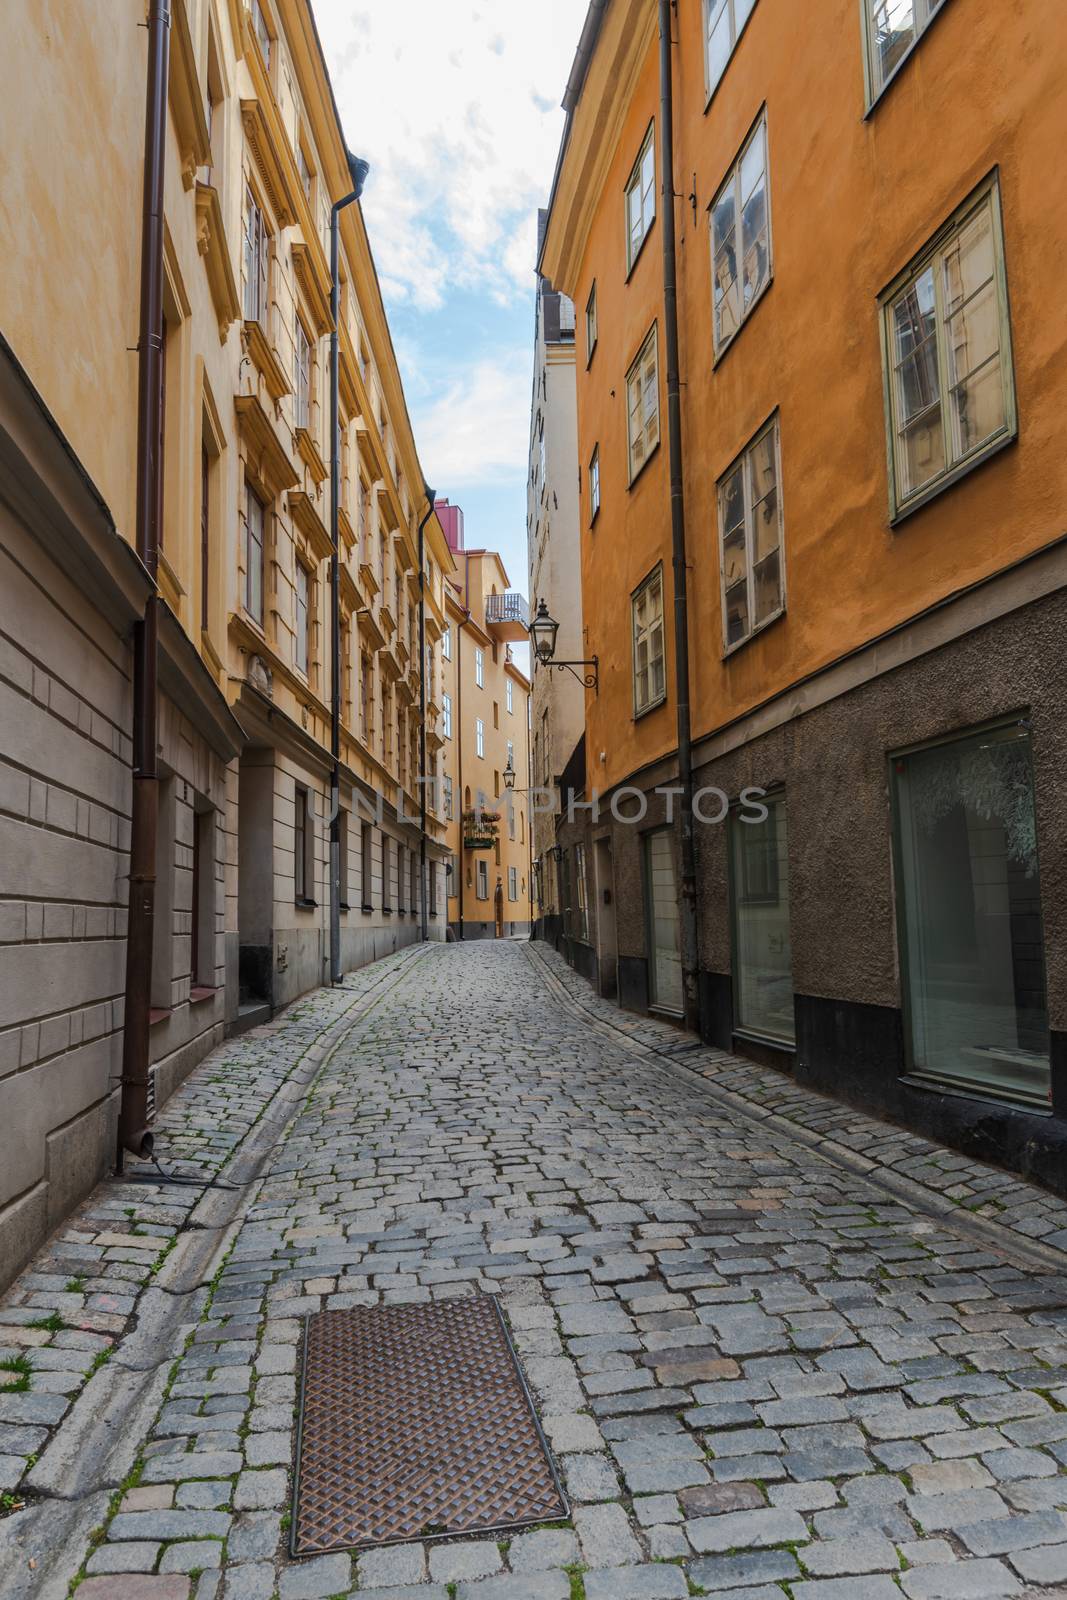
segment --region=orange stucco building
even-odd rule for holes
[[[984,1153],[1006,1155],[1054,1182],[1067,1136],[1067,963],[1064,951],[1064,666],[1067,469],[1061,442],[1067,336],[1059,289],[1067,237],[1067,184],[1057,150],[1067,123],[1067,12],[1045,0],[981,9],[962,0],[917,0],[889,20],[876,0],[828,0],[808,30],[785,0],[609,0],[591,6],[564,101],[568,114],[539,269],[576,302],[585,654],[601,660],[599,690],[586,696],[585,794],[601,811],[560,830],[573,901],[593,908],[570,952],[624,1006],[698,1017],[705,1036]],[[677,549],[672,545],[664,231],[664,85],[672,97],[680,451],[689,662],[675,648]],[[679,782],[679,689],[687,687],[695,791],[696,943],[689,949],[676,910],[685,869],[676,819],[686,799],[656,792]],[[764,789],[758,818],[740,802],[746,788]]]

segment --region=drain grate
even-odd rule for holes
[[[307,1318],[291,1549],[294,1556],[428,1538],[500,1530],[568,1516],[567,1504],[497,1302],[487,1295],[423,1305],[377,1307],[318,1313]]]

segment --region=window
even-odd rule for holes
[[[594,281],[586,304],[585,321],[587,352],[587,365],[591,360],[597,344],[598,333],[596,282]]]
[[[191,984],[194,989],[211,989],[215,987],[216,875],[216,846],[215,813],[214,809],[194,810],[193,817],[191,880]]]
[[[513,902],[518,900],[518,875],[516,866],[508,866],[508,899]]]
[[[882,297],[891,433],[891,515],[899,515],[957,477],[1003,442],[1016,435],[1012,364],[998,187],[994,179],[966,203],[935,240]]]
[[[666,699],[664,660],[662,567],[658,566],[632,596],[633,636],[634,709],[636,717]]]
[[[476,719],[475,729],[476,735],[476,754],[483,759],[485,754],[484,723],[482,719]]]
[[[453,778],[447,774],[443,778],[443,802],[445,819],[450,821],[454,819],[454,799]]]
[[[589,939],[589,930],[585,846],[578,842],[574,848],[573,864],[574,872],[574,907],[573,934],[575,938],[585,941]]]
[[[678,904],[671,832],[669,828],[660,828],[644,836],[644,879],[650,1001],[653,1007],[674,1015],[683,1014],[684,994]]]
[[[428,865],[429,909],[430,918],[435,918],[438,914],[438,870],[436,862],[431,860]]]
[[[763,428],[719,482],[718,495],[724,637],[727,652],[784,611],[784,566],[782,556],[782,511],[778,484],[780,451],[777,416]]]
[[[397,844],[397,905],[398,913],[402,915],[405,911],[405,868],[407,851],[402,844]]]
[[[544,424],[543,419],[540,425],[539,444],[539,479],[544,492],[547,487],[546,445],[544,431]]]
[[[506,682],[506,710],[508,714],[513,714],[514,707],[513,698],[513,683],[509,678]]]
[[[719,82],[755,4],[755,0],[704,0],[706,82],[709,99]]]
[[[915,1075],[983,1095],[992,1094],[1048,1107],[1050,1091],[1049,1037],[1040,879],[1029,730],[1018,721],[896,756],[891,761],[897,852],[898,917],[908,1066]]]
[[[201,629],[206,632],[209,627],[210,579],[210,520],[211,456],[205,443],[201,453],[201,497],[200,520],[201,594],[200,599]]]
[[[481,859],[477,861],[476,872],[476,895],[479,900],[487,901],[489,896],[488,887],[488,863]]]
[[[361,651],[360,660],[360,733],[365,744],[368,740],[370,732],[369,711],[369,703],[371,662],[369,654]]]
[[[442,711],[443,733],[445,738],[452,739],[452,699],[450,694],[446,693],[442,697]]]
[[[301,905],[314,905],[314,848],[313,825],[309,791],[298,784],[295,789],[294,850],[294,893],[296,902]]]
[[[863,0],[867,52],[868,104],[874,101],[888,83],[936,14],[942,9],[944,0]]]
[[[300,144],[297,151],[297,161],[300,180],[307,200],[310,206],[312,194],[312,173],[304,147]]]
[[[767,816],[761,821],[746,821],[737,809],[730,812],[730,886],[733,927],[734,968],[733,979],[735,1028],[791,1045],[795,1037],[789,909],[786,803],[783,795],[764,799]]]
[[[514,745],[513,741],[509,739],[506,743],[506,765],[510,765],[514,771]]]
[[[446,627],[442,637],[442,656],[444,660],[452,660],[451,631],[451,627]]]
[[[416,914],[419,909],[419,859],[414,849],[410,854],[410,865],[409,902],[412,913]]]
[[[306,675],[308,671],[310,622],[309,615],[309,575],[306,568],[298,561],[296,568],[295,599],[295,660],[297,668]]]
[[[589,520],[591,525],[595,521],[600,509],[600,485],[599,446],[594,448],[588,469],[590,507],[590,513]]]
[[[549,730],[549,712],[547,707],[542,715],[542,745],[543,757],[542,776],[543,786],[549,786],[551,779],[551,764]]]
[[[494,700],[493,703],[493,725],[494,729],[499,729],[499,706],[498,702]]]
[[[308,429],[310,425],[311,365],[311,345],[301,319],[297,317],[295,323],[295,425],[299,428]]]
[[[476,648],[474,654],[475,676],[476,685],[482,689],[484,686],[484,655],[482,649]]]
[[[373,888],[373,824],[364,821],[361,825],[361,908],[369,913],[373,908],[372,892]]]
[[[383,912],[390,912],[392,904],[392,863],[393,845],[388,836],[383,833],[382,838],[382,879],[381,904]]]
[[[626,187],[627,263],[627,272],[632,269],[655,216],[655,152],[653,123],[649,127]]]
[[[629,478],[632,483],[659,442],[659,417],[657,329],[653,326],[627,376],[628,444]]]
[[[245,567],[245,610],[262,627],[263,619],[264,558],[265,507],[249,487],[246,491],[246,505],[245,528],[246,532]]]
[[[267,318],[269,245],[263,214],[250,188],[246,195],[244,227],[244,319],[265,324]]]
[[[271,56],[271,38],[261,0],[250,0],[250,9],[253,32],[261,51],[265,65],[269,68]]]
[[[710,208],[713,290],[713,337],[716,356],[722,352],[733,338],[741,324],[771,281],[771,253],[768,194],[766,116],[763,112]]]
[[[338,813],[338,865],[339,903],[342,910],[349,910],[349,873],[348,850],[348,812],[342,808]]]
[[[516,813],[514,803],[513,794],[509,791],[507,797],[508,829],[509,839],[513,841],[516,837]]]

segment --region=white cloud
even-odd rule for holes
[[[450,495],[467,486],[514,482],[516,471],[523,472],[528,448],[530,367],[532,352],[519,348],[511,353],[481,359],[459,368],[457,376],[427,405],[412,404],[413,422],[422,466],[431,483],[448,486],[441,491]]]
[[[363,205],[386,297],[429,311],[442,306],[450,288],[479,288],[503,303],[531,291],[534,261],[536,207],[546,202],[563,122],[559,104],[585,13],[586,0],[545,0],[537,7],[496,0],[315,0],[315,12],[350,147],[373,163]]]

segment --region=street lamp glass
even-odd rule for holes
[[[549,662],[554,656],[559,625],[549,614],[544,598],[539,601],[538,609],[533,622],[528,626],[537,659],[543,664]]]
[[[505,788],[508,790],[514,790],[516,775],[512,757],[509,753],[507,764],[506,764],[503,775]]]

